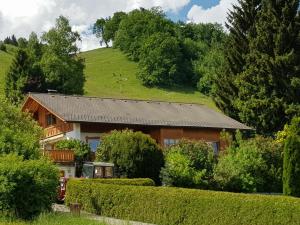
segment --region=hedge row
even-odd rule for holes
[[[141,186],[155,186],[155,182],[151,179],[147,178],[142,178],[126,179],[121,178],[105,179],[104,179],[99,178],[95,179],[77,178],[71,180],[67,183],[69,184],[70,182],[75,184],[76,183],[85,183],[92,184],[90,183],[100,184],[98,183],[105,184],[124,185]]]
[[[78,182],[72,181],[68,184],[66,202],[67,204],[77,202],[82,204],[84,210],[104,216],[130,220],[139,221],[161,225],[195,225],[199,224],[238,225],[248,225],[255,224],[260,225],[273,224],[299,224],[300,218],[300,199],[289,197],[230,193],[166,187],[150,187],[114,185],[85,182]]]

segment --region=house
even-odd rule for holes
[[[112,130],[117,130],[130,129],[148,134],[162,146],[166,146],[174,144],[181,138],[203,140],[211,144],[216,153],[225,146],[220,137],[220,132],[224,129],[228,131],[241,130],[251,130],[251,128],[241,123],[203,105],[184,103],[177,103],[158,101],[149,101],[122,99],[103,98],[65,95],[57,94],[29,93],[21,110],[30,112],[34,118],[44,130],[44,134],[43,138],[40,142],[42,147],[56,162],[60,164],[61,169],[66,172],[67,176],[73,176],[75,171],[69,169],[73,167],[67,163],[73,163],[74,159],[74,154],[72,157],[72,151],[54,151],[56,142],[63,139],[78,139],[87,142],[90,146],[92,151],[96,151],[98,145],[101,144],[101,137]]]

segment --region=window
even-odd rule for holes
[[[179,141],[178,139],[164,139],[164,146],[169,146],[177,144]]]
[[[96,152],[98,146],[100,145],[101,141],[99,137],[92,138],[88,137],[87,138],[87,142],[90,147],[92,152]]]
[[[209,143],[212,147],[215,155],[218,155],[219,151],[219,142],[207,142],[208,145]]]
[[[46,120],[47,126],[48,126],[56,124],[56,118],[53,114],[50,114],[46,115]]]

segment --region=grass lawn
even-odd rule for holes
[[[101,222],[97,221],[96,221],[83,217],[84,216],[79,217],[75,217],[70,214],[58,213],[51,213],[47,214],[44,214],[35,220],[31,222],[17,221],[10,221],[6,219],[0,217],[0,225],[107,225]]]
[[[193,88],[187,87],[169,88],[165,89],[161,88],[148,88],[142,85],[136,77],[136,74],[138,70],[137,63],[128,60],[126,56],[117,49],[107,48],[103,48],[82,53],[81,56],[85,58],[86,66],[85,73],[87,81],[86,80],[85,89],[86,95],[93,96],[140,99],[153,100],[162,100],[180,102],[184,102],[204,104],[214,108],[214,104],[210,98],[202,94]],[[117,80],[123,80],[120,82]]]
[[[4,82],[5,74],[7,71],[11,63],[12,59],[12,55],[2,51],[0,51],[0,95],[3,95],[4,93]]]

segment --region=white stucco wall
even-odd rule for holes
[[[75,166],[73,165],[57,165],[60,171],[64,171],[65,177],[67,178],[71,178],[75,177]]]
[[[80,123],[73,123],[73,130],[71,132],[67,132],[65,135],[65,138],[68,139],[77,139],[81,140],[81,132]]]

